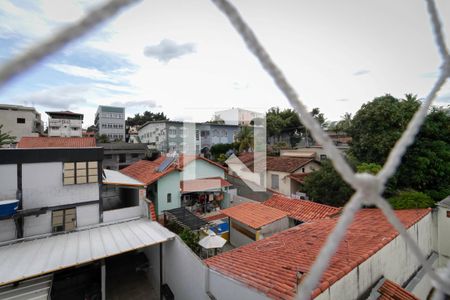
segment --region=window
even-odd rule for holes
[[[303,166],[302,170],[302,173],[305,173],[305,168]]]
[[[168,193],[167,196],[167,203],[171,203],[171,193]]]
[[[199,130],[196,130],[196,141],[200,140],[199,139]]]
[[[98,178],[97,167],[98,166],[97,161],[92,161],[90,162],[72,162],[64,163],[63,178],[63,185],[83,184],[88,183],[94,183],[98,182]]]
[[[138,158],[139,156],[139,154],[137,153],[132,153],[131,156],[133,158]]]
[[[126,161],[126,154],[119,154],[119,163],[125,163]]]
[[[326,160],[327,159],[327,155],[323,154],[320,155],[320,160],[323,161],[321,160]]]
[[[25,118],[17,118],[17,123],[20,124],[24,124],[25,122]]]
[[[61,210],[56,210],[52,212],[52,232],[56,232],[71,231],[75,229],[76,227],[76,208],[75,207]]]
[[[105,154],[104,157],[106,159],[112,159],[112,154]]]
[[[271,176],[271,188],[276,189],[280,188],[279,187],[279,175],[273,174]]]

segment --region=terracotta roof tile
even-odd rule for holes
[[[210,178],[205,178],[189,180],[181,181],[181,184],[180,182],[182,192],[188,192],[203,191],[215,189],[232,186],[232,184],[220,177],[212,177]]]
[[[17,148],[77,148],[96,147],[96,141],[94,137],[22,137],[18,143]]]
[[[294,173],[289,175],[288,176],[288,177],[299,183],[303,184],[306,177],[312,173]]]
[[[311,267],[326,239],[336,225],[338,218],[330,218],[303,224],[258,241],[221,254],[205,260],[206,264],[211,268],[223,274],[259,290],[274,299],[293,299],[297,289],[297,272],[306,273]],[[390,225],[379,209],[362,209],[356,215],[343,240],[339,246],[321,280],[320,287],[313,291],[312,296],[315,297],[383,247],[398,235],[397,231]],[[431,209],[418,209],[416,210],[400,210],[395,213],[407,229],[428,214]]]
[[[257,229],[263,226],[274,222],[278,220],[288,216],[286,212],[258,203],[252,202],[247,202],[222,210],[221,213],[229,217],[238,221],[255,229]]]
[[[342,208],[338,208],[305,200],[298,200],[290,198],[277,194],[273,194],[272,197],[265,201],[263,204],[283,211],[287,212],[291,218],[304,222],[319,219],[327,218],[335,215],[340,213],[341,209]]]
[[[277,171],[281,172],[292,173],[305,165],[310,162],[315,160],[312,158],[299,157],[281,156],[266,156],[266,169],[270,171]],[[248,152],[242,154],[238,157],[250,170],[254,171],[254,153]],[[257,156],[257,164],[260,159]]]
[[[394,282],[390,280],[386,279],[377,291],[381,294],[378,299],[381,300],[418,300],[420,299],[408,291],[402,288],[401,286]]]

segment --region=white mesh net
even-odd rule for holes
[[[350,184],[356,191],[344,208],[337,225],[329,237],[299,290],[301,299],[308,299],[321,278],[346,231],[362,204],[373,204],[381,209],[389,221],[405,240],[430,277],[437,291],[434,299],[443,299],[444,294],[450,294],[450,267],[439,275],[428,262],[418,246],[409,235],[385,199],[381,197],[388,179],[394,174],[406,150],[414,141],[416,135],[425,119],[428,110],[440,89],[450,75],[450,57],[442,33],[441,24],[434,0],[426,0],[436,44],[442,59],[442,63],[439,76],[420,108],[415,114],[404,133],[391,151],[387,161],[380,172],[375,176],[367,174],[355,174],[330,139],[312,116],[308,112],[305,106],[300,100],[296,92],[288,82],[282,72],[272,60],[251,29],[244,21],[235,7],[226,0],[211,0],[215,5],[224,13],[244,41],[248,48],[257,58],[264,69],[268,73],[299,115],[302,122],[310,131],[313,136],[323,147],[335,168],[346,182]],[[121,9],[138,1],[136,0],[111,0],[102,6],[92,11],[78,22],[62,30],[48,40],[33,47],[23,54],[16,57],[3,65],[0,70],[0,88],[15,76],[19,74],[49,55],[61,49],[64,45],[90,31],[93,27],[117,14]]]

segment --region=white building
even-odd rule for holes
[[[237,125],[250,125],[250,122],[255,118],[263,118],[264,114],[239,108],[231,108],[231,109],[215,112],[214,117],[215,120],[222,120],[226,123],[224,124]]]
[[[51,137],[55,136],[58,137],[81,137],[82,135],[83,114],[76,113],[69,111],[59,111],[57,112],[45,112],[49,115],[48,130],[48,136]]]
[[[43,124],[40,113],[37,112],[34,107],[29,107],[17,105],[0,104],[0,125],[3,125],[1,131],[15,137],[15,141],[18,142],[22,137],[27,136],[39,136],[43,131]]]
[[[97,129],[99,135],[106,135],[110,141],[125,141],[125,108],[121,107],[105,106],[99,106],[96,113],[95,118],[95,125]]]
[[[141,183],[116,171],[108,170],[102,171],[103,149],[98,147],[82,148],[0,149],[0,299],[62,299],[73,297],[73,293],[87,295],[92,289],[105,300],[107,293],[112,291],[121,295],[131,293],[124,282],[140,280],[143,288],[152,285],[161,286],[162,282],[148,282],[145,275],[136,275],[134,264],[144,249],[155,247],[157,251],[161,244],[173,238],[174,234],[149,218],[151,208],[145,201],[145,194]],[[107,185],[120,189],[120,197],[112,199],[105,199],[101,187]],[[119,257],[125,256],[130,274],[126,275],[121,265],[107,259],[112,256]],[[8,212],[5,207],[13,201],[17,203],[17,210]],[[124,278],[118,283],[111,280],[120,271]]]

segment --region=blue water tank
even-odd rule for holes
[[[13,199],[15,200],[1,200],[0,203],[0,217],[7,217],[12,216],[15,214],[16,214],[18,208],[19,200]]]

